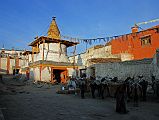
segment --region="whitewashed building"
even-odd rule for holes
[[[29,69],[30,79],[37,81],[50,82],[56,82],[54,81],[65,83],[68,76],[75,74],[74,71],[79,68],[74,64],[70,63],[67,54],[67,48],[79,44],[76,42],[72,42],[64,40],[61,40],[60,33],[60,32],[56,23],[55,19],[54,17],[49,28],[48,32],[48,36],[44,36],[38,37],[31,43],[28,45],[32,47],[32,52],[27,54],[30,56],[31,54],[31,59],[29,63]]]
[[[0,51],[0,74],[16,74],[21,73],[21,70],[22,66],[26,66],[28,62],[27,61],[26,57],[23,55],[24,51],[25,50],[20,50],[10,49],[12,50],[3,48]]]

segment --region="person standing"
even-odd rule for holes
[[[144,101],[146,101],[147,96],[146,98],[146,96],[148,83],[148,82],[144,80],[139,84],[141,84],[142,90],[143,96],[142,94],[143,100]]]
[[[80,82],[81,82],[80,86],[81,98],[84,99],[86,97],[84,95],[86,86],[85,83],[85,79],[83,77]]]
[[[128,112],[128,110],[126,108],[126,84],[125,83],[121,85],[120,85],[118,89],[117,88],[116,101],[116,112],[123,114],[129,113]]]
[[[5,83],[3,80],[3,76],[4,75],[0,74],[0,81],[2,84],[6,84]]]
[[[133,92],[132,90],[133,94],[134,106],[134,107],[138,107],[139,98],[138,91],[138,86],[136,82],[134,85]]]

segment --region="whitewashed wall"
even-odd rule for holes
[[[1,58],[1,70],[2,68],[1,73],[6,74],[5,70],[6,72],[7,70],[7,58]],[[13,67],[15,67],[15,59],[10,59],[10,65],[9,70],[9,74],[13,74]],[[19,64],[20,68],[21,68],[25,67],[26,61],[25,59],[19,59]]]
[[[41,75],[42,79],[41,80],[46,82],[50,82],[51,80],[51,68],[49,67],[44,67],[46,68],[42,69],[42,77]]]
[[[96,58],[107,58],[111,56],[112,55],[111,52],[111,45],[109,46],[104,46],[100,48],[97,48],[93,47],[89,49],[86,51],[86,55],[87,59]]]
[[[29,63],[33,62],[32,61],[32,54],[29,54],[29,58],[28,56],[29,60]]]
[[[67,47],[63,44],[60,45],[59,43],[45,43],[44,46],[44,60],[52,61],[61,62],[68,62],[67,49]],[[42,60],[43,52],[43,44],[40,44],[39,46],[40,52],[38,54],[34,54],[34,61]]]
[[[75,63],[79,66],[81,66],[78,68],[85,68],[86,65],[87,67],[91,64],[87,61],[90,59],[95,58],[116,58],[120,57],[116,55],[112,55],[111,52],[111,46],[104,46],[100,48],[96,48],[94,47],[90,48],[84,53],[79,54],[75,56]],[[70,56],[69,59],[71,63],[74,61],[74,56]]]
[[[75,63],[77,64],[79,69],[81,69],[85,68],[86,63],[87,59],[86,58],[86,54],[84,53],[82,53],[75,56],[76,57],[73,56],[69,57],[69,62],[73,63],[73,62],[75,58]]]
[[[41,81],[50,82],[51,80],[51,67],[45,67],[44,69],[43,67],[41,74],[42,72],[41,77]],[[40,81],[40,68],[38,67],[34,68],[30,68],[30,80],[36,81]],[[70,77],[75,76],[76,76],[76,71],[72,68],[67,68],[68,72],[68,76],[72,76]]]
[[[30,68],[30,74],[29,72],[30,76],[29,74],[30,80],[34,81],[34,68]]]
[[[35,81],[40,81],[40,68],[38,67],[34,68],[33,71],[34,75],[33,76]]]
[[[15,66],[15,59],[10,59],[10,66],[9,73],[12,74],[13,74],[13,66]],[[6,60],[7,62],[7,59]]]
[[[1,58],[1,73],[4,73],[2,74],[6,73],[7,67],[7,59],[5,58]]]
[[[20,54],[24,52],[23,50],[11,50],[3,49],[5,50],[1,49],[0,52],[5,51],[5,53],[12,54],[18,54],[18,56],[22,55]]]
[[[46,67],[42,69],[41,74],[41,81],[50,82],[51,80],[51,68],[50,67]],[[30,79],[34,81],[40,81],[40,67],[35,67],[37,68],[30,68]]]
[[[120,55],[121,61],[127,61],[135,59],[133,58],[135,57],[131,54],[127,53],[121,53]]]
[[[22,66],[26,66],[27,62],[26,60],[20,59],[19,60],[19,66],[24,67]]]

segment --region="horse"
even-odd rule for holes
[[[132,77],[127,77],[124,81],[124,82],[126,85],[126,93],[128,100],[127,101],[129,102],[131,98],[131,91],[132,93],[131,89],[131,85],[132,85],[134,81],[134,77],[130,78]]]
[[[104,98],[104,94],[107,90],[107,96],[110,96],[110,92],[109,88],[110,78],[106,77],[105,77],[101,79],[101,83],[100,94],[103,100]]]
[[[129,96],[129,100],[132,99],[133,99],[134,103],[134,106],[138,106],[139,99],[143,96],[143,92],[142,87],[140,83],[141,83],[141,77],[138,76],[138,77],[135,81],[134,77],[131,79],[130,79],[129,83],[130,81],[129,88],[130,86],[129,90],[130,88]]]
[[[108,96],[110,96],[109,87],[108,87],[110,80],[110,78],[109,77],[105,77],[103,78],[97,77],[96,79],[92,77],[89,78],[91,79],[90,86],[91,90],[92,98],[95,98],[95,92],[97,89],[98,95],[98,97],[102,97],[100,98],[104,99],[104,94],[106,90],[108,94]]]
[[[100,96],[100,93],[101,89],[100,91],[101,85],[101,81],[99,80],[95,80],[97,79],[91,76],[90,79],[91,80],[89,85],[90,87],[91,92],[92,96],[92,98],[95,98],[95,93],[96,89],[98,92],[98,96]]]

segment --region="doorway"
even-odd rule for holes
[[[80,69],[80,77],[86,77],[86,69]]]
[[[66,82],[67,74],[67,70],[65,69],[52,69],[52,81],[56,81],[58,83],[65,83]]]

